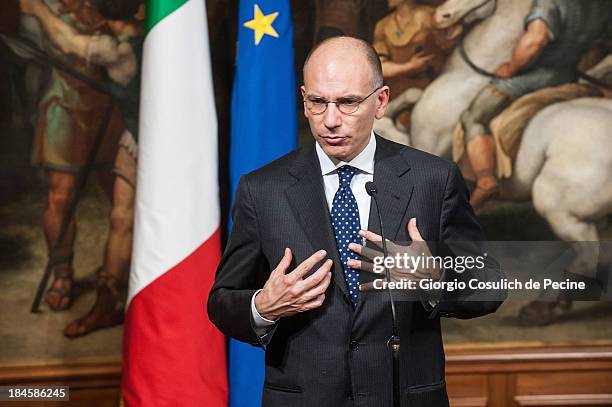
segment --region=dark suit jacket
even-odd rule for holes
[[[324,193],[323,180],[313,141],[307,145],[242,178],[238,187],[233,212],[233,230],[217,272],[215,283],[208,300],[208,312],[211,320],[225,335],[256,345],[263,345],[252,328],[251,297],[265,282],[282,257],[286,246],[293,251],[293,268],[317,250],[325,248],[334,262],[333,281],[328,288],[323,306],[315,310],[280,319],[266,349],[263,405],[275,407],[328,406],[392,406],[392,383],[391,356],[386,344],[391,334],[391,316],[387,294],[381,290],[362,292],[357,306],[354,310],[349,299]],[[421,235],[427,241],[482,240],[482,233],[468,200],[467,188],[455,164],[420,151],[377,137],[374,172],[385,230],[389,240],[409,241],[406,226],[410,218],[416,217]],[[445,364],[439,316],[470,318],[493,312],[501,302],[457,302],[443,299],[433,312],[417,301],[397,303],[401,342],[401,368],[402,406],[444,406],[448,404],[444,378]],[[368,228],[379,233],[378,218],[372,202]],[[491,275],[481,277],[490,280],[500,278],[496,269],[485,271]],[[361,281],[370,281],[375,277],[362,271]]]

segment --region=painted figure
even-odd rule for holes
[[[535,211],[545,220],[558,238],[570,242],[598,241],[601,236],[598,225],[611,214],[612,202],[612,185],[608,174],[612,171],[612,144],[610,100],[599,97],[581,97],[576,99],[550,105],[535,114],[524,129],[516,156],[513,171],[499,180],[499,199],[513,201],[532,201]],[[455,138],[453,133],[462,112],[468,109],[468,103],[491,81],[470,67],[457,48],[447,63],[442,75],[426,89],[414,109],[410,138],[413,146],[449,159],[457,157],[453,148],[464,145],[452,142]],[[525,33],[524,26],[525,17],[532,11],[534,2],[530,0],[491,0],[484,3],[480,0],[449,0],[436,10],[436,21],[439,26],[449,26],[460,21],[474,25],[464,37],[464,48],[471,60],[484,70],[494,71],[510,59],[514,48]],[[556,321],[564,311],[559,301],[529,303],[520,313],[519,320],[525,325],[542,325]],[[576,256],[567,267],[568,276],[579,275],[592,279],[598,278],[596,245],[573,244]],[[609,71],[605,60],[587,72],[601,81],[607,81]],[[602,9],[602,20],[610,22],[612,7]]]
[[[433,20],[435,8],[430,5],[420,3],[416,0],[389,0],[389,7],[394,10],[376,24],[374,34],[373,45],[380,57],[385,81],[390,87],[392,101],[409,88],[425,89],[442,71],[446,59],[462,29],[462,25],[456,25],[443,30],[435,27]],[[406,109],[396,118],[404,129],[410,129],[410,110]]]
[[[75,190],[79,171],[86,165],[86,160],[99,128],[106,125],[106,130],[95,161],[99,182],[108,196],[112,197],[112,164],[123,125],[119,112],[115,109],[109,122],[103,123],[104,112],[112,101],[110,97],[92,88],[86,84],[57,69],[52,68],[48,86],[39,105],[39,118],[35,134],[32,157],[34,164],[44,168],[48,184],[48,197],[44,215],[44,232],[48,248],[52,246],[57,238],[71,197]],[[74,217],[70,221],[67,234],[61,243],[56,257],[50,260],[53,265],[54,279],[44,299],[52,310],[63,310],[71,305],[74,279],[73,260],[77,223]],[[80,33],[91,35],[111,32],[106,20],[89,2],[77,0],[64,0],[56,4],[53,11],[60,19]],[[85,58],[66,54],[49,41],[45,41],[45,50],[54,57],[64,62],[80,73],[100,82],[105,78],[104,70],[97,65],[89,64]]]
[[[82,58],[105,69],[107,75],[112,81],[109,86],[109,92],[124,117],[125,128],[119,141],[119,148],[115,158],[114,170],[113,196],[109,234],[104,253],[104,263],[99,272],[99,279],[96,302],[91,310],[83,317],[72,322],[66,327],[65,335],[69,337],[81,336],[97,329],[122,323],[123,317],[123,307],[127,290],[127,279],[131,257],[134,195],[136,178],[136,167],[138,118],[139,70],[138,61],[141,47],[143,8],[139,9],[136,19],[132,18],[138,8],[139,1],[127,2],[120,8],[113,8],[111,2],[98,4],[98,10],[107,20],[110,33],[91,35],[80,33],[53,13],[41,0],[21,0],[21,6],[24,13],[35,16],[40,22],[45,32],[53,44],[66,54]]]
[[[495,166],[495,144],[488,126],[488,122],[519,97],[536,90],[576,81],[576,68],[582,56],[593,42],[604,34],[609,22],[610,1],[602,0],[577,1],[569,0],[534,0],[531,9],[525,19],[525,31],[513,51],[511,60],[497,67],[496,77],[478,93],[460,119],[467,145],[467,155],[476,178],[476,188],[472,194],[471,203],[476,208],[481,207],[486,200],[498,193],[498,183],[494,172]]]
[[[404,0],[400,2],[389,0],[390,7],[395,6],[394,10],[376,24],[373,45],[380,57],[383,69],[383,75],[392,90],[392,98],[409,88],[416,88],[423,89],[437,77],[443,68],[446,56],[455,43],[454,39],[461,33],[461,26],[457,25],[445,30],[436,29],[433,23],[434,7],[419,3],[415,0]]]

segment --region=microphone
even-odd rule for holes
[[[392,353],[393,363],[393,407],[400,407],[399,363],[399,358],[400,342],[399,331],[397,321],[395,304],[392,291],[389,286],[391,278],[389,269],[385,266],[386,262],[383,262],[387,284],[387,289],[391,306],[392,320],[392,335],[386,344]],[[379,221],[382,240],[383,254],[385,258],[388,257],[388,254],[382,218],[380,210],[380,206],[377,198],[378,190],[374,182],[370,181],[365,184],[366,193],[374,200]]]

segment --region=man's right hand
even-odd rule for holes
[[[325,250],[318,251],[305,260],[290,273],[285,273],[290,265],[292,257],[291,249],[286,248],[284,255],[278,265],[271,273],[262,290],[255,298],[255,306],[259,314],[264,318],[275,321],[279,318],[289,316],[317,308],[323,304],[325,297],[325,292],[331,281],[331,268],[333,264],[332,259],[327,259],[320,268],[304,280],[303,276],[319,262],[323,260],[327,254]]]

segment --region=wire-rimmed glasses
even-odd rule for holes
[[[352,114],[356,112],[361,104],[376,92],[383,87],[379,86],[366,96],[360,99],[352,97],[343,97],[330,101],[320,97],[314,96],[307,96],[304,100],[305,106],[311,113],[317,115],[322,114],[326,111],[329,104],[331,103],[335,104],[340,112],[346,114]]]

